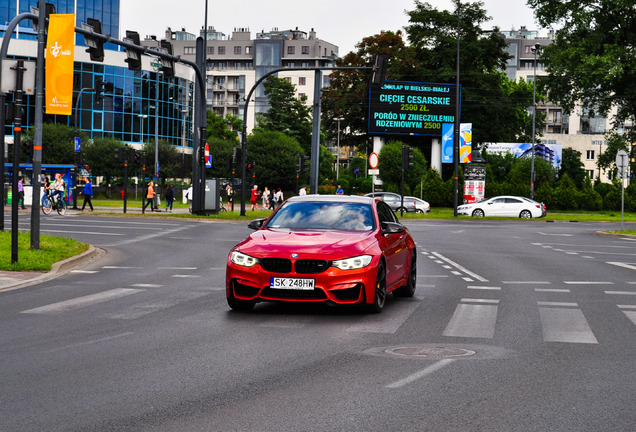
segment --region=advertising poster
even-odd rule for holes
[[[75,14],[51,14],[49,20],[49,26],[47,42],[45,77],[45,105],[47,114],[72,115],[73,80],[75,25]]]
[[[464,203],[468,204],[482,201],[485,197],[485,189],[486,167],[483,165],[464,165]]]
[[[485,146],[487,154],[501,154],[510,153],[518,157],[531,156],[532,152],[532,144],[528,143],[490,143]],[[556,169],[560,168],[562,161],[562,145],[548,144],[535,144],[534,149],[535,156],[549,161]]]
[[[472,123],[460,123],[460,137],[459,150],[460,156],[459,163],[471,163],[472,149]],[[442,125],[442,163],[454,163],[453,154],[454,123],[446,123]]]

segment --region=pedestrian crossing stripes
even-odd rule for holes
[[[118,288],[107,291],[77,298],[55,303],[49,305],[31,309],[21,312],[28,314],[53,314],[80,308],[91,305],[134,294],[143,291],[139,289],[125,288]]]

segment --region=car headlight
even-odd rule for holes
[[[230,259],[232,263],[242,266],[249,267],[253,266],[259,263],[259,259],[253,257],[242,253],[238,251],[233,251],[231,254]]]
[[[333,266],[338,268],[341,270],[350,270],[363,268],[369,265],[372,260],[372,256],[368,255],[362,255],[354,257],[340,260],[336,260],[332,262]]]

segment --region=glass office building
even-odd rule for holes
[[[148,70],[132,71],[127,68],[124,54],[112,55],[107,51],[105,62],[76,61],[74,68],[74,101],[73,114],[69,116],[55,115],[45,115],[44,121],[66,124],[85,130],[91,137],[112,137],[128,143],[154,142],[155,137],[177,146],[192,147],[192,131],[194,82],[188,77],[165,78],[155,61],[143,63]],[[119,22],[119,0],[47,0],[56,6],[56,13],[76,13],[76,28],[89,18],[98,19],[102,24],[102,34],[120,35]],[[20,22],[9,44],[9,57],[35,60],[37,41],[31,22],[27,20]],[[0,0],[0,36],[4,36],[9,22],[18,14],[30,11],[30,7],[38,4],[38,0]],[[29,128],[34,122],[34,96],[27,96],[24,123]],[[98,101],[92,90],[95,86],[97,77],[101,77],[105,85],[104,100]],[[78,34],[76,38],[76,57],[85,50],[84,37]],[[10,124],[5,126],[5,136],[11,137],[13,132]],[[118,51],[118,47],[113,44],[105,44],[106,50]]]

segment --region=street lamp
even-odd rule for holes
[[[183,192],[183,182],[185,178],[185,158],[186,136],[186,117],[188,112],[188,108],[181,108],[182,120],[182,174],[181,189]]]
[[[341,118],[335,118],[334,121],[337,121],[338,125],[337,138],[337,154],[336,175],[336,180],[340,179],[339,178],[339,166],[340,160],[339,162],[340,156],[340,122],[345,120],[346,119],[339,117]]]
[[[535,134],[536,114],[536,84],[537,76],[536,78],[537,64],[537,54],[540,49],[541,45],[537,43],[531,49],[534,54],[534,65],[533,88],[533,109],[532,132],[532,137],[531,160],[531,172],[530,195],[530,199],[534,199],[534,183],[535,175],[534,168],[535,148],[536,132]]]

